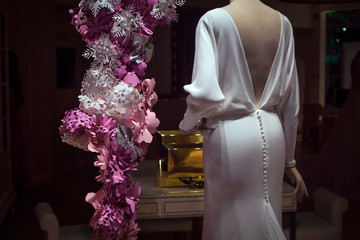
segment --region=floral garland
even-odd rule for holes
[[[95,212],[90,224],[93,228],[93,239],[137,239],[137,233],[141,230],[135,222],[136,216],[136,205],[139,200],[141,190],[138,183],[134,184],[127,173],[136,170],[138,159],[142,160],[152,139],[152,135],[160,123],[152,109],[157,100],[157,96],[154,91],[155,79],[144,79],[147,63],[151,60],[153,53],[153,46],[150,40],[157,25],[163,25],[177,20],[176,7],[184,4],[186,0],[82,0],[77,8],[69,10],[72,16],[72,23],[88,46],[83,56],[93,60],[90,69],[86,73],[82,82],[79,108],[66,112],[59,129],[63,141],[78,148],[99,154],[94,164],[98,167],[100,175],[95,178],[104,185],[95,193],[88,193],[85,200],[94,206]]]

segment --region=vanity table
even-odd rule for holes
[[[158,161],[154,160],[144,160],[138,167],[139,170],[133,175],[135,181],[139,181],[142,190],[139,203],[137,205],[137,220],[143,232],[150,231],[154,232],[175,231],[180,231],[191,232],[193,229],[193,219],[202,217],[204,212],[204,189],[191,189],[188,187],[157,187],[156,171],[158,171]],[[294,187],[284,182],[282,193],[282,212],[290,215],[290,239],[295,239],[296,217],[297,206],[295,196],[293,195]]]

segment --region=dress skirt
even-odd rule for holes
[[[261,240],[270,239],[269,226],[266,207],[267,207],[266,194],[270,205],[276,217],[277,225],[281,227],[281,207],[282,185],[284,169],[285,147],[283,129],[278,115],[273,111],[256,110],[251,112],[246,111],[228,114],[224,114],[219,118],[208,119],[208,124],[216,129],[204,131],[204,155],[203,159],[205,179],[205,211],[203,233],[203,239],[210,240],[225,240],[238,239]],[[265,151],[262,150],[265,145]]]

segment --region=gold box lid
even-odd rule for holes
[[[203,135],[201,131],[198,131],[191,134],[187,134],[182,132],[179,130],[162,130],[157,132],[162,136],[162,144],[169,150],[185,148],[202,148],[203,139]]]

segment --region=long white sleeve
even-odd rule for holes
[[[211,26],[211,18],[206,18],[202,17],[197,25],[195,46],[196,48],[195,55],[192,78],[192,83],[188,85],[184,86],[184,90],[189,93],[187,100],[187,109],[184,115],[184,117],[179,126],[180,130],[187,132],[193,131],[199,119],[206,117],[211,110],[217,107],[225,98],[220,88],[218,80],[219,75],[217,51],[216,48],[216,44],[213,29]]]
[[[299,105],[299,88],[297,71],[295,58],[294,47],[294,40],[292,39],[289,46],[289,52],[287,56],[286,61],[284,61],[288,63],[285,74],[285,84],[283,96],[281,97],[279,105],[276,108],[278,114],[282,121],[285,139],[286,152],[285,161],[285,167],[293,167],[296,163],[294,159],[295,148],[296,144],[297,130],[298,121]]]

